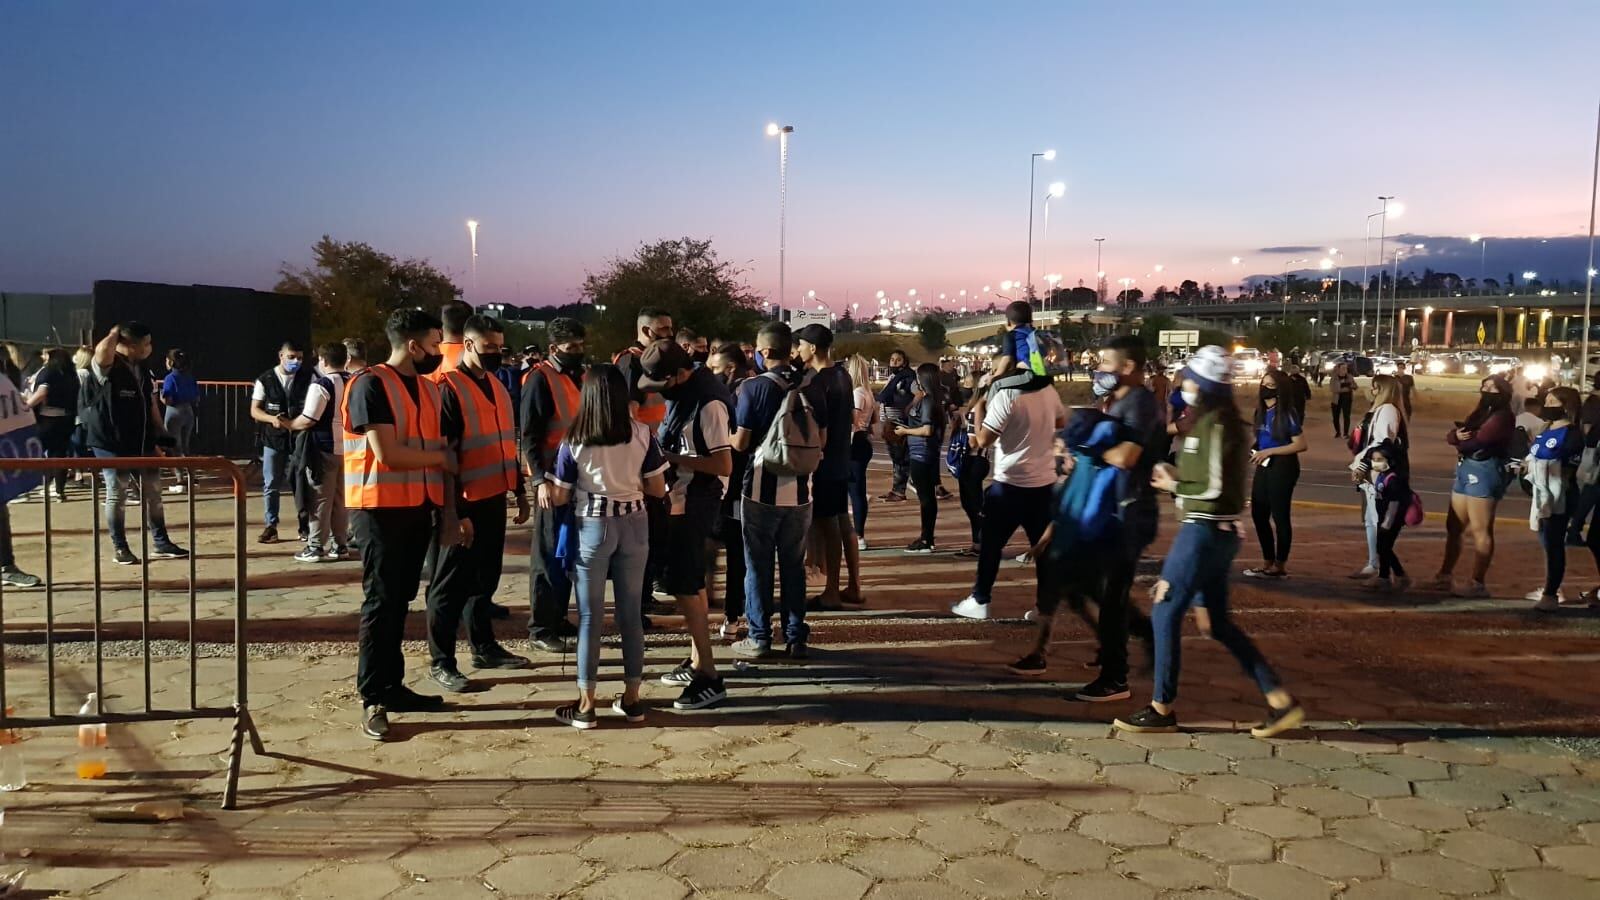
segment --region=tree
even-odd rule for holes
[[[1138,302],[1144,295],[1142,290],[1137,288],[1131,288],[1123,291],[1116,295],[1115,302],[1125,306],[1134,302]]]
[[[312,298],[313,339],[320,344],[355,336],[366,341],[370,360],[377,361],[387,356],[384,323],[394,310],[408,305],[434,310],[459,297],[463,291],[425,260],[398,260],[362,242],[340,242],[325,234],[312,248],[313,266],[298,269],[285,262],[281,264],[275,292],[307,295]]]
[[[840,333],[853,333],[856,329],[856,323],[850,310],[846,309],[838,319],[834,330]]]
[[[1082,286],[1078,286],[1071,289],[1067,294],[1066,304],[1075,307],[1091,307],[1097,304],[1098,295],[1093,289]]]
[[[1309,348],[1314,345],[1315,332],[1307,319],[1296,317],[1292,317],[1286,321],[1277,321],[1260,325],[1247,337],[1250,345],[1258,349],[1287,351],[1295,347]]]
[[[1185,279],[1180,284],[1178,291],[1179,298],[1188,302],[1192,302],[1198,298],[1201,294],[1200,286],[1193,279]]]
[[[631,257],[613,259],[605,271],[586,274],[580,295],[599,311],[587,337],[590,349],[606,356],[629,345],[634,338],[636,316],[642,307],[660,307],[671,313],[675,326],[689,328],[714,340],[751,340],[764,319],[759,298],[742,280],[743,271],[718,258],[709,241],[685,237],[641,245]]]
[[[946,328],[943,322],[936,317],[930,315],[922,318],[918,323],[919,341],[925,349],[935,352],[942,350],[946,345]]]

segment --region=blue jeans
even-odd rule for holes
[[[744,498],[742,502],[742,531],[746,561],[745,588],[746,613],[750,639],[770,645],[772,639],[771,620],[776,605],[781,608],[785,638],[790,643],[805,643],[810,632],[805,621],[806,581],[804,566],[805,543],[811,520],[811,506],[778,507]],[[781,598],[780,605],[774,604],[774,561],[776,557]]]
[[[644,665],[644,638],[640,601],[648,552],[648,523],[646,513],[641,511],[616,517],[582,517],[578,519],[579,555],[575,570],[579,617],[577,656],[577,682],[580,690],[592,690],[596,686],[603,621],[606,582],[611,581],[616,622],[621,635],[625,682],[632,685],[642,682]]]
[[[135,476],[140,478],[141,506],[155,546],[163,546],[171,544],[165,525],[161,483],[158,470],[149,469],[136,471],[104,469],[102,475],[105,490],[104,513],[114,548],[128,548],[125,530],[125,495],[130,479]],[[116,458],[117,454],[98,448],[91,448],[95,458]]]
[[[1154,701],[1168,705],[1176,700],[1181,662],[1182,623],[1191,606],[1203,606],[1209,613],[1211,636],[1225,646],[1236,658],[1247,676],[1252,677],[1263,694],[1280,687],[1278,678],[1249,637],[1230,621],[1228,603],[1229,571],[1241,543],[1236,524],[1192,521],[1182,524],[1162,568],[1161,579],[1168,585],[1164,599],[1153,606],[1152,619],[1155,642]]]
[[[282,451],[269,447],[262,447],[263,492],[265,515],[265,524],[269,527],[276,528],[280,520],[279,512],[280,508],[279,495],[281,490],[293,491],[293,483],[285,476],[290,456],[290,451]]]

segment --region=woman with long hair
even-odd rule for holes
[[[1531,443],[1529,452],[1523,462],[1524,472],[1532,491],[1530,526],[1538,532],[1545,555],[1545,576],[1543,585],[1526,595],[1538,611],[1557,610],[1564,599],[1560,589],[1565,576],[1566,554],[1566,530],[1577,500],[1577,470],[1582,459],[1584,444],[1579,423],[1580,397],[1571,387],[1557,387],[1547,393],[1539,410],[1545,426]]]
[[[45,351],[46,363],[34,377],[32,390],[26,394],[25,402],[35,411],[38,436],[46,458],[65,459],[75,457],[72,442],[76,419],[80,385],[67,349],[53,346]],[[65,491],[68,475],[67,469],[60,469],[48,476],[47,483],[52,483],[56,499],[64,502],[67,498]]]
[[[645,666],[641,598],[650,537],[644,497],[666,496],[665,472],[669,468],[648,426],[633,421],[629,411],[629,387],[620,369],[611,364],[591,365],[583,383],[578,410],[557,455],[553,478],[555,506],[573,502],[578,534],[575,582],[579,611],[577,660],[579,700],[554,710],[557,720],[583,730],[597,727],[595,702],[606,583],[611,581],[617,626],[621,634],[625,687],[611,708],[631,722],[644,721],[645,711],[639,696]]]
[[[854,529],[858,550],[867,550],[865,529],[868,513],[867,476],[868,467],[873,455],[870,432],[878,417],[878,405],[871,389],[870,370],[867,360],[860,353],[849,357],[846,365],[853,385],[854,414],[850,450],[851,471],[849,487]]]
[[[179,457],[189,456],[196,425],[196,410],[201,393],[197,382],[191,373],[188,355],[184,350],[175,348],[168,351],[166,358],[168,371],[161,384],[160,397],[165,407],[164,424],[176,442],[175,451]],[[169,493],[183,493],[184,485],[181,473],[174,472],[179,481],[167,489]]]
[[[1191,606],[1205,611],[1196,615],[1202,630],[1224,645],[1262,692],[1270,709],[1265,720],[1250,732],[1257,737],[1272,737],[1301,724],[1305,715],[1250,638],[1232,622],[1228,606],[1229,572],[1240,545],[1238,520],[1244,508],[1251,426],[1239,415],[1232,387],[1232,358],[1218,346],[1206,346],[1193,355],[1181,379],[1181,389],[1193,420],[1177,455],[1177,466],[1157,464],[1151,485],[1175,495],[1182,524],[1167,555],[1152,594],[1155,655],[1154,691],[1150,706],[1113,724],[1120,730],[1132,732],[1175,732],[1178,725],[1174,707],[1177,696],[1183,621]]]
[[[1367,458],[1371,448],[1387,441],[1405,447],[1409,446],[1407,420],[1402,405],[1402,385],[1394,376],[1380,374],[1373,377],[1371,385],[1372,403],[1358,430],[1359,442],[1352,436],[1354,457],[1349,465],[1353,482],[1362,495],[1363,517],[1367,543],[1367,562],[1364,568],[1351,573],[1350,578],[1369,580],[1378,576],[1377,524],[1378,518],[1374,486],[1367,469]]]
[[[924,363],[916,368],[916,390],[904,424],[895,427],[894,432],[907,441],[910,484],[916,491],[919,505],[921,530],[918,538],[905,548],[905,552],[917,554],[931,553],[935,550],[934,535],[938,512],[938,468],[943,457],[946,422],[944,393],[938,364]]]
[[[1301,425],[1302,421],[1293,382],[1279,369],[1267,369],[1259,383],[1258,400],[1253,422],[1254,446],[1250,456],[1254,469],[1251,499],[1252,517],[1262,551],[1263,566],[1245,569],[1243,574],[1249,577],[1280,578],[1287,576],[1286,567],[1292,543],[1291,504],[1300,473],[1299,455],[1308,449]]]
[[[1515,427],[1515,418],[1511,408],[1511,384],[1503,375],[1491,375],[1480,383],[1479,403],[1465,420],[1458,422],[1447,436],[1447,442],[1455,448],[1458,457],[1447,520],[1444,558],[1431,586],[1461,597],[1486,597],[1489,593],[1484,581],[1494,554],[1494,517],[1506,485],[1504,468]],[[1475,557],[1470,582],[1461,586],[1454,585],[1453,572],[1460,556],[1464,534],[1472,540]]]

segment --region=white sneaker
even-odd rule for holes
[[[990,617],[989,604],[981,603],[974,596],[969,596],[951,607],[951,612],[955,615],[971,619],[986,620]]]
[[[1524,599],[1529,601],[1538,602],[1544,598],[1546,592],[1541,588],[1537,588],[1525,594]],[[1555,596],[1557,604],[1566,602],[1562,592],[1558,590]]]
[[[1361,569],[1351,573],[1348,577],[1352,579],[1368,579],[1378,575],[1378,568],[1371,566],[1366,566]]]
[[[166,493],[171,494],[180,494],[184,493],[184,486],[181,484],[175,484],[170,486],[166,489]]]
[[[1039,614],[1037,608],[1031,608],[1024,613],[1024,620],[1028,622],[1033,622],[1037,621]]]
[[[859,537],[857,541],[858,551],[866,551],[869,549],[867,541],[864,537]]]
[[[719,629],[719,637],[724,640],[731,641],[737,640],[740,627],[740,623],[738,619],[724,620]]]

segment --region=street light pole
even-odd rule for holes
[[[1289,279],[1289,267],[1296,263],[1303,263],[1307,261],[1305,258],[1287,260],[1285,264],[1284,271],[1284,279],[1282,289],[1282,323],[1286,324],[1287,320],[1287,305],[1288,301],[1290,284]]]
[[[1582,346],[1583,361],[1580,365],[1580,385],[1587,383],[1587,368],[1589,361],[1590,325],[1591,318],[1593,286],[1596,273],[1595,264],[1595,242],[1596,198],[1600,191],[1600,112],[1597,112],[1597,131],[1595,157],[1591,191],[1591,212],[1589,226],[1589,250],[1586,277],[1584,327]]]
[[[1048,249],[1048,236],[1050,200],[1061,198],[1065,194],[1066,186],[1064,182],[1054,182],[1048,188],[1043,200],[1044,213],[1043,218],[1043,227],[1041,237],[1041,255],[1042,263],[1046,256]],[[1041,308],[1048,309],[1050,297],[1048,292]],[[1041,267],[1048,269],[1047,264]],[[1055,286],[1051,284],[1052,292]]]
[[[1478,290],[1483,292],[1484,284],[1487,240],[1477,233],[1469,235],[1469,242],[1480,244],[1480,276],[1478,280]]]
[[[794,132],[794,127],[789,125],[780,126],[771,122],[767,127],[767,135],[779,137],[780,189],[779,247],[779,305],[781,309],[786,297],[786,192],[789,136]]]
[[[475,301],[478,294],[476,278],[478,253],[476,248],[478,224],[477,220],[468,220],[466,224],[469,234],[470,258],[470,287]]]
[[[1032,287],[1032,278],[1033,272],[1031,262],[1032,257],[1033,237],[1034,202],[1036,163],[1038,159],[1042,158],[1049,162],[1055,159],[1056,151],[1052,149],[1046,151],[1030,154],[1029,212],[1028,217],[1027,266],[1027,284],[1030,294]]]
[[[1097,246],[1097,261],[1096,270],[1097,286],[1096,290],[1098,303],[1103,304],[1105,300],[1105,279],[1102,261],[1102,253],[1104,237],[1099,237],[1094,239]]]

